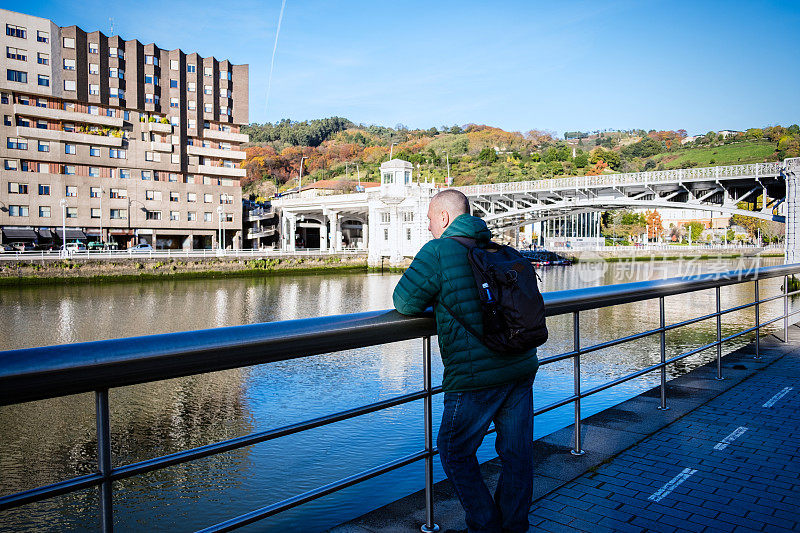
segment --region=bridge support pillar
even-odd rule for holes
[[[784,169],[786,181],[786,190],[785,263],[790,264],[800,262],[800,250],[798,250],[798,244],[800,244],[800,199],[798,196],[798,183],[800,180],[800,165],[791,163],[800,161],[797,159],[792,160],[786,159]]]

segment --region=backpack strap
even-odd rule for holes
[[[472,327],[459,318],[455,312],[447,305],[441,300],[436,303],[443,306],[453,318],[473,336],[485,345],[485,341],[483,336],[482,336]]]

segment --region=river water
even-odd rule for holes
[[[421,340],[416,340],[117,389],[110,391],[113,464],[122,465],[351,408],[422,389]],[[10,289],[0,289],[0,350],[292,319],[391,308],[391,294],[400,274],[358,274],[184,281]],[[423,449],[423,402],[415,402],[355,419],[115,483],[115,526],[118,531],[193,531]],[[0,408],[0,496],[97,470],[93,394],[85,394]],[[420,462],[244,528],[251,531],[321,531],[424,487]],[[540,269],[544,290],[549,291],[778,264],[783,259],[741,260],[719,260],[585,264]],[[92,489],[0,513],[0,531],[98,530],[98,490]],[[581,341],[584,346],[659,326],[657,300],[581,313]],[[659,361],[658,336],[585,355],[582,361],[583,388],[600,384]],[[542,367],[534,385],[535,404],[542,406],[572,394],[572,364],[568,361]],[[658,384],[658,374],[651,374],[587,398],[582,404],[584,417],[631,397]],[[714,311],[714,290],[666,298],[667,322],[675,322]],[[713,340],[716,330],[714,320],[667,333],[668,357]],[[570,350],[573,338],[571,316],[549,318],[550,340],[540,350],[540,357]],[[572,422],[571,405],[536,418],[535,435],[541,437]],[[722,288],[723,309],[752,300],[753,283]],[[724,316],[723,336],[753,325],[753,310],[749,309]],[[708,350],[669,369],[673,377],[714,358],[716,351]],[[780,293],[781,278],[760,281],[761,297]],[[782,313],[780,300],[761,306],[762,321]],[[481,462],[494,457],[493,436],[488,437],[480,451]],[[440,384],[442,371],[438,348],[434,348],[433,383]],[[441,412],[441,395],[434,398],[435,432]],[[752,336],[729,343],[726,352],[747,343]],[[437,459],[435,478],[444,478]]]

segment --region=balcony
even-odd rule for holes
[[[150,143],[151,150],[161,152],[166,152],[171,153],[173,150],[173,145],[169,143],[155,142]]]
[[[119,118],[55,109],[46,108],[28,105],[14,104],[14,114],[29,117],[83,123],[119,128],[123,127],[123,119]]]
[[[203,129],[202,132],[202,137],[208,139],[225,141],[238,142],[244,143],[249,141],[249,135],[239,133],[227,132],[217,130]]]
[[[244,151],[226,150],[210,148],[199,146],[189,145],[186,152],[190,155],[194,155],[208,157],[227,159],[243,160],[246,159],[246,154]]]
[[[248,239],[253,239],[262,237],[266,237],[275,235],[278,229],[273,227],[271,228],[253,229],[249,230],[245,237]]]
[[[122,146],[123,141],[122,137],[117,137],[74,132],[69,132],[58,130],[51,130],[17,126],[16,129],[16,135],[23,138],[62,142],[118,147]]]
[[[276,216],[275,211],[271,210],[257,210],[251,211],[246,213],[245,217],[245,221],[249,222],[265,220],[270,219]]]
[[[197,173],[202,174],[233,177],[246,177],[246,169],[223,167],[218,167],[207,165],[197,165]]]
[[[172,124],[167,123],[167,124],[162,123],[158,122],[146,122],[143,129],[149,132],[172,133]]]

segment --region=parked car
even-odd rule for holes
[[[87,251],[87,248],[85,244],[80,242],[74,242],[68,243],[61,249],[67,248],[65,249],[69,252],[76,252]]]
[[[37,249],[33,243],[25,242],[13,242],[9,244],[13,248],[18,251],[25,252],[30,251],[34,251]]]
[[[140,243],[128,249],[130,253],[131,252],[150,252],[154,250],[152,246],[150,244],[144,243]]]
[[[116,242],[109,242],[93,241],[88,244],[88,250],[117,250],[118,246]]]
[[[1,245],[0,246],[0,253],[6,253],[15,252],[18,250],[9,244],[3,244]]]

